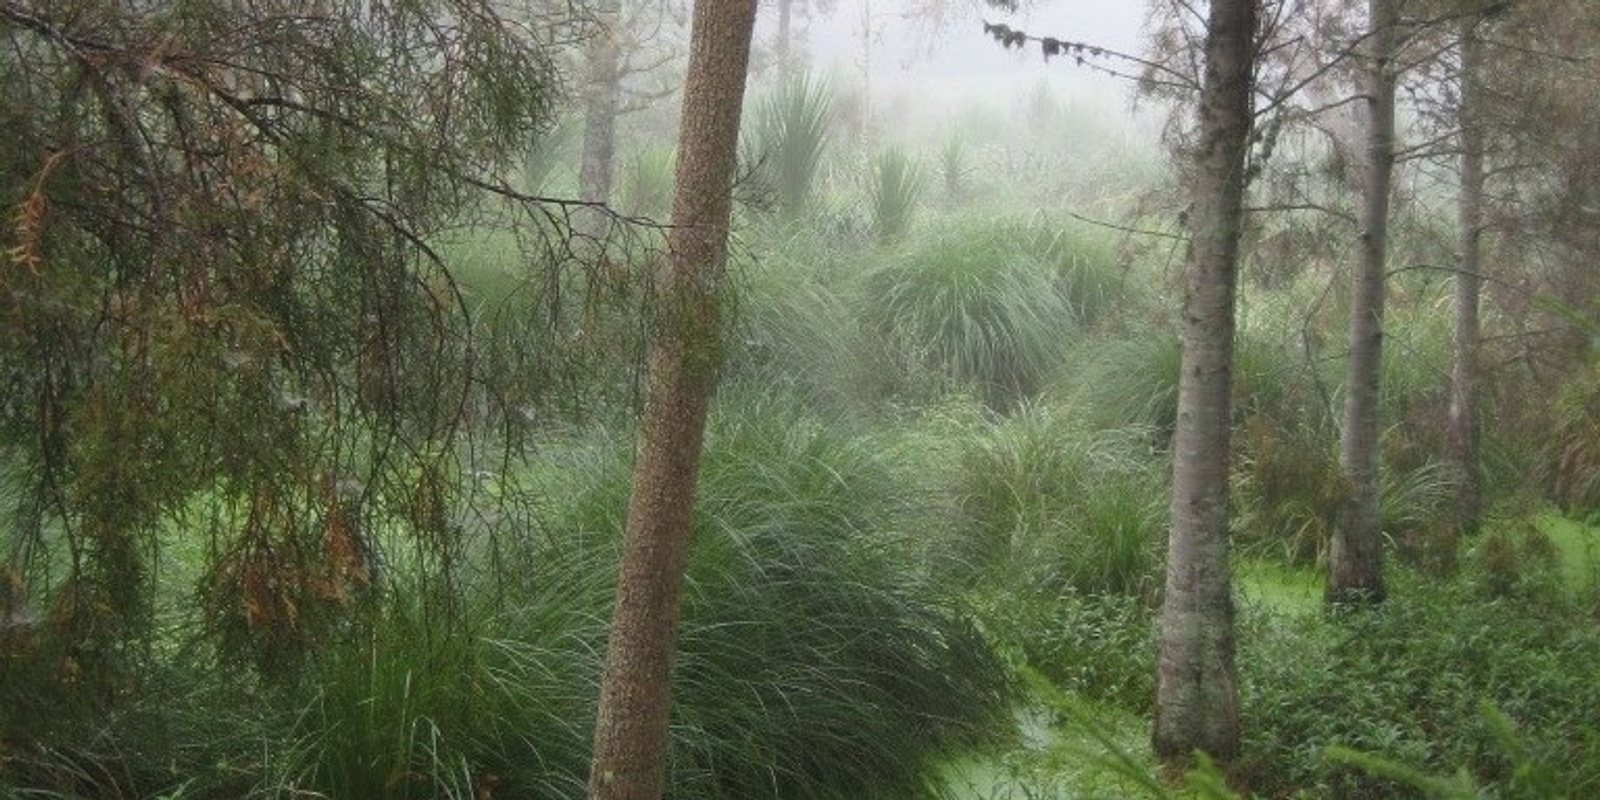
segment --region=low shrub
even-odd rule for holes
[[[1437,775],[1464,772],[1499,796],[1520,796],[1516,765],[1479,710],[1486,700],[1516,726],[1539,763],[1556,766],[1565,797],[1593,796],[1600,791],[1600,732],[1592,715],[1600,700],[1593,664],[1600,660],[1600,637],[1581,606],[1548,597],[1538,613],[1530,614],[1525,600],[1513,603],[1486,598],[1472,579],[1439,582],[1396,570],[1390,602],[1378,610],[1338,615],[1277,613],[1261,608],[1246,608],[1240,651],[1246,755],[1236,767],[1237,777],[1259,796],[1412,797],[1415,789],[1391,779],[1323,758],[1325,749],[1333,745],[1390,759]]]

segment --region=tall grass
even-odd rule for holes
[[[840,253],[824,234],[786,227],[781,236],[776,233],[737,270],[736,295],[727,368],[729,380],[777,388],[816,409],[828,412],[855,412],[879,406],[903,387],[903,368],[896,360],[897,354],[880,339],[868,335],[857,316],[847,276],[854,253]]]
[[[642,148],[629,159],[623,172],[620,189],[619,207],[628,215],[662,221],[669,218],[675,163],[675,151],[670,145],[657,144]]]
[[[736,401],[720,403],[710,427],[697,498],[695,545],[687,578],[676,681],[672,782],[674,797],[797,797],[844,796],[890,785],[914,787],[926,758],[948,743],[974,738],[1003,703],[1002,673],[971,624],[948,609],[943,591],[920,572],[914,549],[891,527],[906,502],[885,451],[866,438],[824,425],[786,402],[740,392]],[[582,479],[566,471],[559,480],[582,485],[554,527],[573,532],[568,547],[613,547],[582,532],[618,530],[626,491],[625,448],[602,471]]]
[[[873,267],[863,275],[862,314],[883,335],[898,343],[910,356],[941,372],[954,388],[971,387],[999,408],[1028,397],[1060,362],[1064,344],[1073,326],[1071,307],[1051,266],[1030,251],[1016,229],[992,224],[951,225],[912,244],[902,259]]]
[[[1044,405],[1026,405],[1007,417],[979,422],[966,436],[948,490],[960,515],[939,546],[965,583],[1000,582],[1040,591],[1153,596],[1165,519],[1161,460],[1153,458],[1138,437],[1121,432],[1093,434],[1078,427],[1066,416]]]

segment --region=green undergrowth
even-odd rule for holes
[[[238,663],[218,661],[207,643],[178,627],[159,649],[139,655],[141,682],[56,725],[58,707],[25,703],[34,679],[57,685],[68,662],[44,652],[23,665],[10,650],[0,680],[5,729],[0,742],[0,784],[46,797],[581,798],[629,478],[631,440],[598,428],[547,436],[534,467],[519,475],[486,476],[497,493],[530,492],[532,515],[514,520],[522,536],[495,541],[464,538],[451,572],[396,554],[384,564],[383,602],[328,634],[308,657],[267,681]],[[719,405],[708,431],[679,639],[669,786],[672,798],[768,798],[907,797],[929,793],[923,768],[942,754],[986,742],[1012,700],[1006,673],[960,602],[929,573],[913,532],[901,526],[912,506],[890,449],[842,427],[826,425],[788,401],[741,395]]]
[[[1507,753],[1480,708],[1485,702],[1504,715],[1539,762],[1551,765],[1564,797],[1590,796],[1600,789],[1600,736],[1592,712],[1600,703],[1600,683],[1593,664],[1600,663],[1600,635],[1590,618],[1590,603],[1554,581],[1528,574],[1510,590],[1490,578],[1479,563],[1469,563],[1462,577],[1450,581],[1428,578],[1402,568],[1392,569],[1390,600],[1379,610],[1331,616],[1321,610],[1286,611],[1269,601],[1243,607],[1240,652],[1246,754],[1233,769],[1238,783],[1265,797],[1354,796],[1378,798],[1414,796],[1412,786],[1324,757],[1332,746],[1379,756],[1432,775],[1462,774],[1501,797],[1550,797],[1522,792],[1514,754]],[[1560,570],[1551,562],[1527,563],[1525,571]]]
[[[1563,578],[1571,589],[1580,593],[1593,592],[1600,587],[1600,527],[1593,523],[1575,520],[1550,511],[1534,517],[1533,526],[1548,538],[1553,546],[1560,564]]]

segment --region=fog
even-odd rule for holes
[[[870,80],[874,92],[911,91],[922,101],[958,103],[968,98],[996,99],[1034,91],[1042,84],[1066,100],[1099,102],[1124,109],[1131,87],[1128,81],[1076,65],[1071,57],[1059,57],[1046,63],[1037,45],[1007,50],[983,32],[984,21],[1002,23],[1035,35],[1083,42],[1137,55],[1146,4],[1137,0],[1039,0],[1028,10],[1013,14],[971,3],[952,3],[944,19],[934,22],[910,12],[912,7],[930,4],[876,0],[839,0],[832,15],[796,19],[795,25],[810,68],[834,76],[836,81],[865,83],[864,64],[870,57]],[[757,36],[769,43],[776,33],[776,13],[764,8]],[[870,54],[863,42],[863,30],[870,26]]]

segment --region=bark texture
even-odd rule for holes
[[[615,131],[620,102],[621,56],[618,27],[620,23],[620,0],[602,0],[595,13],[600,30],[589,43],[586,55],[587,83],[585,89],[584,127],[579,175],[579,196],[582,201],[594,203],[608,203],[612,193],[615,170]],[[597,235],[603,225],[605,214],[584,214],[579,223],[585,233]]]
[[[1257,5],[1253,0],[1215,0],[1210,8],[1205,77],[1200,109],[1201,147],[1193,182],[1182,328],[1182,367],[1174,445],[1174,477],[1165,590],[1161,615],[1154,750],[1162,758],[1187,756],[1198,750],[1224,761],[1237,755],[1240,742],[1227,516],[1231,367],[1233,353],[1236,271],[1244,186],[1244,159],[1252,122],[1250,92]]]
[[[597,715],[588,795],[596,800],[656,800],[663,795],[669,736],[672,667],[681,590],[689,549],[693,498],[708,406],[719,364],[720,290],[725,264],[739,122],[757,0],[701,0],[695,4],[684,99],[668,256],[657,279],[659,291],[650,337],[647,386],[629,503],[622,559]]]
[[[1455,314],[1452,344],[1452,373],[1447,435],[1448,455],[1454,465],[1459,480],[1450,539],[1441,543],[1442,567],[1453,568],[1457,537],[1475,534],[1481,522],[1483,503],[1483,478],[1480,453],[1480,425],[1478,400],[1480,332],[1479,309],[1482,283],[1480,235],[1483,227],[1484,137],[1477,109],[1482,52],[1475,19],[1464,24],[1458,119],[1460,127],[1460,191],[1458,208],[1459,248],[1454,297]]]
[[[1394,157],[1395,124],[1396,52],[1399,21],[1398,0],[1370,0],[1367,57],[1367,89],[1368,123],[1358,265],[1353,271],[1350,307],[1349,356],[1340,458],[1345,495],[1331,541],[1326,599],[1330,603],[1379,603],[1384,597],[1379,481],[1380,393],[1388,236],[1387,232]]]

